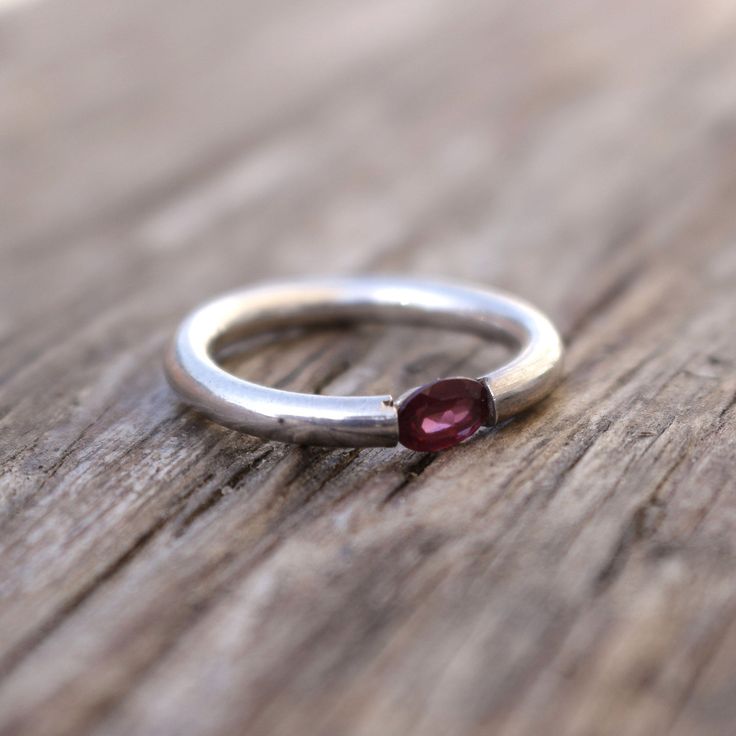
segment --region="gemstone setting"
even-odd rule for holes
[[[407,448],[418,451],[433,452],[451,447],[469,438],[482,426],[488,424],[491,413],[490,395],[485,385],[479,380],[467,378],[445,378],[419,387],[400,400],[398,408],[399,440]]]

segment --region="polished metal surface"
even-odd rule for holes
[[[397,277],[358,277],[325,280],[270,283],[227,294],[197,309],[183,321],[166,356],[165,367],[169,383],[185,401],[216,422],[253,435],[293,443],[332,446],[394,446],[398,440],[397,408],[392,395],[345,397],[305,394],[280,390],[243,380],[225,371],[215,362],[218,351],[232,343],[254,335],[296,327],[372,321],[429,325],[475,334],[489,339],[503,341],[517,349],[514,359],[481,377],[491,392],[494,411],[493,423],[500,422],[539,401],[552,390],[561,377],[563,348],[556,328],[540,311],[522,300],[492,290]]]

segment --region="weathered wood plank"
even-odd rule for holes
[[[0,333],[0,734],[289,734],[306,729],[314,734],[732,734],[735,713],[736,347],[733,340],[736,272],[736,101],[736,12],[724,2],[485,3],[459,8],[450,2],[280,3],[132,1],[115,7],[88,0],[23,5],[0,15],[0,179],[2,218]],[[225,431],[180,408],[162,381],[159,353],[183,310],[224,289],[275,275],[391,271],[446,275],[494,284],[534,299],[560,323],[570,349],[563,389],[535,411],[436,458],[390,448],[359,451],[288,447]],[[438,374],[478,370],[500,355],[468,338],[418,330],[368,329],[302,336],[279,348],[266,345],[233,362],[239,372],[295,388],[328,392],[395,391]]]

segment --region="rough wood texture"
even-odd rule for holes
[[[2,351],[0,398],[0,733],[183,736],[221,734],[410,735],[733,735],[736,715],[736,9],[727,0],[460,2],[446,0],[263,2],[236,0],[47,0],[0,13],[0,328]],[[347,451],[282,446],[224,430],[179,407],[159,371],[162,346],[185,310],[224,289],[276,275],[382,271],[450,276],[493,284],[534,300],[560,324],[570,349],[563,389],[537,410],[443,455],[421,456],[399,449]],[[285,347],[264,346],[238,361],[237,370],[287,386],[331,392],[394,390],[440,373],[472,371],[499,357],[471,340],[416,331],[368,329],[296,337]]]

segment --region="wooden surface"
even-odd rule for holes
[[[736,8],[725,0],[583,0],[457,3],[446,0],[311,0],[301,3],[230,0],[48,0],[0,10],[0,461],[0,734],[250,735],[733,735],[736,719]],[[441,456],[419,455],[401,449],[331,450],[270,444],[216,427],[179,406],[161,378],[161,348],[186,309],[225,289],[277,275],[394,272],[463,278],[498,286],[532,299],[559,323],[570,350],[564,386],[540,408]],[[298,336],[279,349],[266,345],[234,361],[234,370],[284,386],[326,392],[395,391],[441,374],[472,372],[499,358],[469,338],[399,328]]]

